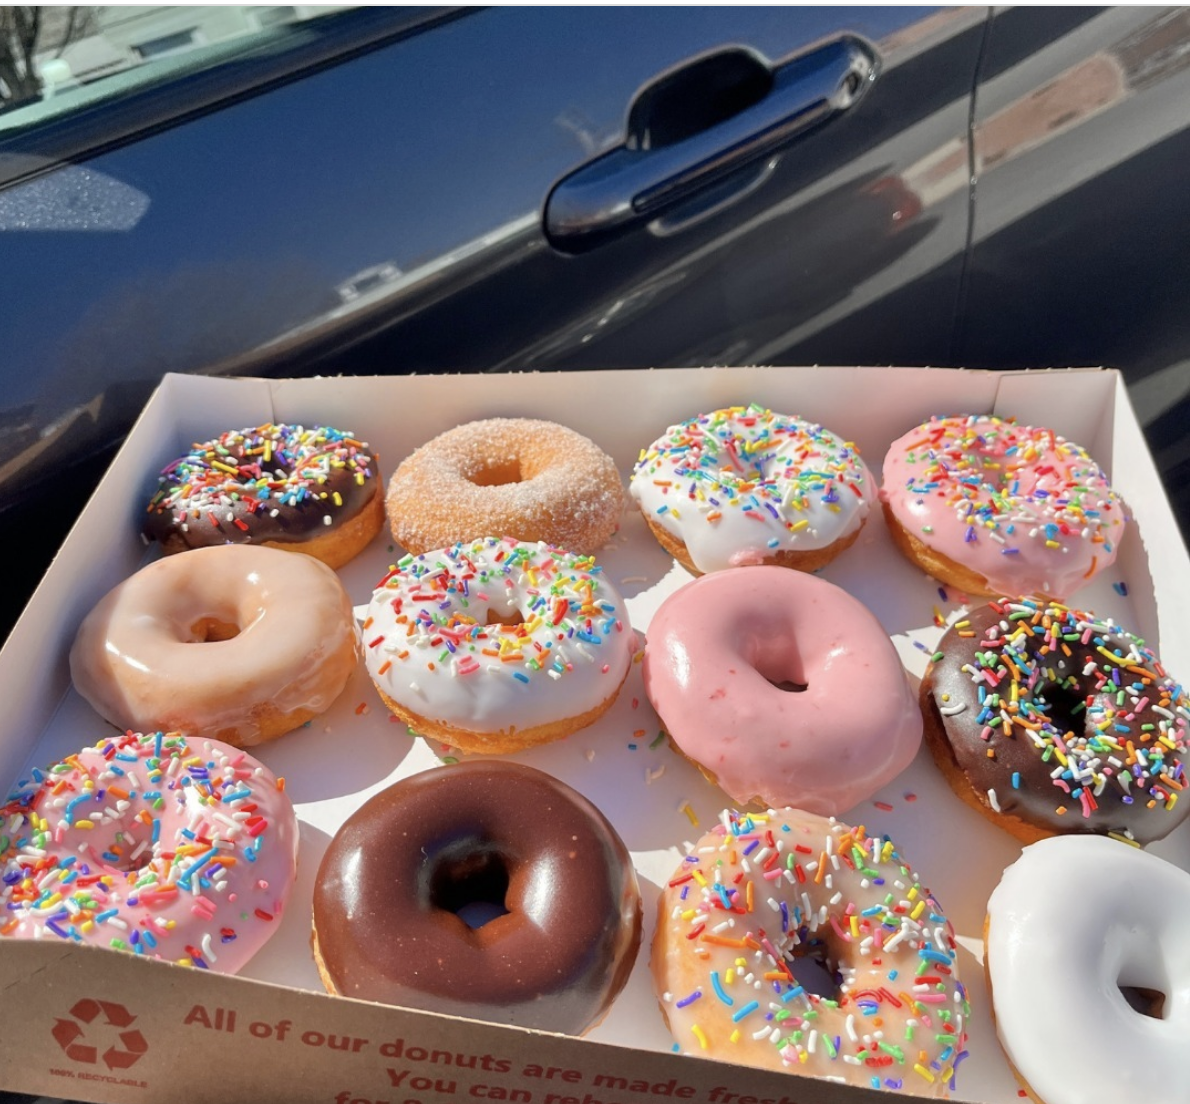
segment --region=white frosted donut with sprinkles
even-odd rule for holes
[[[716,828],[700,839],[663,889],[650,963],[663,1012],[678,1046],[693,1054],[883,1090],[902,1090],[917,1095],[945,1097],[966,1054],[967,997],[957,973],[956,948],[951,924],[891,841],[831,820],[789,809],[747,815],[726,810]],[[819,969],[807,968],[805,959],[815,959]]]
[[[1127,520],[1123,503],[1112,490],[1103,471],[1080,446],[1045,428],[1022,426],[994,416],[961,416],[928,420],[893,443],[884,462],[882,496],[893,541],[904,554],[932,576],[967,593],[986,596],[1042,594],[1063,599],[1114,562]]]
[[[84,749],[19,783],[0,810],[0,937],[66,941],[103,947],[226,973],[236,973],[275,932],[295,877],[298,840],[296,817],[280,780],[247,753],[216,741],[171,734],[129,732]]]
[[[1025,848],[1018,860],[1007,868],[989,900],[985,933],[985,961],[999,1040],[1007,1058],[1031,1098],[1041,1104],[1100,1104],[1141,1101],[1151,1104],[1183,1104],[1187,1100],[1186,1041],[1190,1036],[1190,948],[1185,935],[1185,918],[1190,908],[1190,874],[1166,861],[1121,842],[1098,836],[1065,836],[1046,839]]]
[[[673,425],[639,456],[629,487],[658,541],[694,574],[743,565],[769,563],[810,571],[818,570],[855,540],[876,499],[875,483],[855,447],[820,425],[753,405],[720,409]]]
[[[421,735],[434,737],[463,751],[508,752],[563,737],[593,722],[611,705],[633,661],[636,643],[622,600],[591,557],[579,556],[542,544],[485,538],[418,556],[406,556],[381,581],[371,599],[362,633],[367,669],[387,706]]]

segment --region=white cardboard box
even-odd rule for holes
[[[0,1088],[99,1101],[275,1099],[438,1103],[468,1096],[533,1104],[639,1104],[665,1097],[717,1104],[808,1104],[875,1099],[877,1094],[786,1074],[754,1071],[673,1051],[646,970],[659,886],[729,800],[666,746],[635,667],[614,708],[596,726],[517,758],[556,775],[592,799],[614,823],[634,855],[645,901],[645,939],[635,971],[608,1018],[587,1039],[577,1040],[326,997],[308,949],[313,874],[335,828],[367,797],[406,774],[438,764],[440,752],[392,722],[361,668],[330,713],[256,752],[286,782],[302,824],[299,879],[277,935],[237,979],[63,943],[0,940]],[[992,413],[1050,427],[1085,446],[1110,473],[1134,516],[1116,565],[1075,595],[1073,603],[1137,628],[1173,671],[1190,671],[1190,564],[1118,373],[1094,369],[1000,373],[888,368],[754,368],[493,376],[251,380],[166,376],[0,654],[0,784],[6,785],[111,731],[70,688],[66,657],[80,619],[104,593],[153,557],[137,534],[158,470],[197,440],[269,420],[338,426],[372,443],[386,475],[414,448],[454,424],[494,415],[548,417],[587,434],[614,457],[626,480],[639,450],[675,421],[721,406],[754,402],[817,420],[857,443],[876,474],[889,442],[933,413]],[[892,836],[947,911],[960,937],[960,970],[972,996],[970,1056],[961,1068],[956,1098],[998,1104],[1020,1099],[995,1039],[983,981],[981,936],[986,899],[1020,847],[954,798],[924,750],[904,774],[840,819]],[[911,675],[919,678],[941,632],[934,615],[953,618],[961,604],[898,555],[877,512],[855,545],[822,573],[867,604],[884,623]],[[660,600],[689,577],[654,543],[637,512],[626,506],[622,529],[598,558],[625,595],[634,627],[645,631]],[[387,532],[339,574],[359,605],[396,556]],[[1151,849],[1190,871],[1189,825]],[[74,1061],[59,1040],[67,1035],[96,1044],[95,1062]]]

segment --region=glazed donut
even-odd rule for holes
[[[1190,699],[1141,640],[1111,622],[1065,606],[1033,599],[1001,600],[974,608],[945,633],[920,687],[927,745],[957,795],[1024,843],[1060,833],[1115,833],[1145,844],[1167,836],[1190,812],[1190,801],[1181,801],[1190,717]]]
[[[587,438],[563,426],[541,420],[497,418],[469,423],[445,432],[419,448],[399,466],[390,483],[387,500],[389,522],[396,543],[415,555],[488,535],[505,536],[530,543],[542,542],[589,554],[605,544],[617,527],[623,503],[623,488],[614,462]]]
[[[1081,447],[1043,428],[1024,427],[990,415],[931,419],[894,442],[885,460],[881,496],[893,542],[911,560],[934,578],[969,594],[988,596],[1043,593],[1061,600],[1114,562],[1127,519],[1123,503],[1110,487],[1103,472]]]
[[[901,772],[913,758],[921,742],[922,718],[898,655],[880,623],[858,600],[823,579],[767,565],[746,571],[719,572],[690,582],[666,598],[652,619],[645,649],[643,674],[646,692],[675,746],[738,803],[798,807],[832,816],[858,803]]]
[[[74,688],[107,720],[123,729],[176,731],[207,735],[237,746],[251,746],[287,733],[331,707],[358,663],[358,646],[351,603],[333,570],[311,557],[255,546],[220,545],[154,561],[108,593],[82,622],[69,656]]]
[[[636,645],[623,602],[592,559],[541,545],[488,538],[419,556],[407,556],[379,582],[362,625],[366,667],[387,707],[415,731],[467,752],[504,753],[559,739],[594,722],[610,707],[631,666]]]
[[[630,973],[641,939],[641,902],[629,854],[606,818],[582,796],[539,770],[504,762],[473,762],[435,769],[411,776],[376,795],[349,818],[331,842],[318,871],[313,905],[313,952],[329,993],[483,1020],[580,1035],[601,1020]]]
[[[1141,1101],[1151,1104],[1182,1104],[1186,1100],[1185,1041],[1190,1035],[1190,959],[1183,926],[1190,904],[1190,875],[1154,855],[1103,837],[1073,836],[1048,839],[1025,848],[1018,860],[1007,868],[989,901],[985,931],[985,966],[999,1040],[1013,1071],[1033,1100],[1046,1104]],[[1103,1048],[1100,1061],[1087,1047]]]
[[[944,1097],[965,1054],[968,1001],[958,975],[954,934],[940,907],[887,837],[868,837],[863,830],[794,810],[771,810],[765,814],[725,812],[716,828],[700,839],[662,891],[650,963],[662,1010],[676,1043],[690,1052],[739,1064],[820,1077],[877,1089],[904,1089],[922,1096]]]
[[[295,813],[279,779],[247,753],[215,741],[171,734],[129,732],[102,741],[21,782],[0,812],[0,936],[31,939],[57,938],[235,974],[275,932],[296,874],[298,831]]]
[[[262,544],[268,547],[304,552],[337,569],[364,548],[381,529],[385,512],[375,458],[368,446],[349,433],[323,426],[309,427],[266,423],[259,427],[230,431],[211,441],[196,443],[188,454],[170,463],[161,474],[143,528],[146,538],[159,541],[166,554],[226,543]]]
[[[717,410],[669,427],[663,436],[641,453],[629,485],[655,538],[694,575],[741,565],[766,563],[816,572],[855,541],[875,499],[874,481],[855,447],[821,426],[754,405]]]

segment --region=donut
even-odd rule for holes
[[[529,543],[543,542],[579,553],[592,553],[606,543],[618,526],[624,491],[614,461],[585,436],[560,425],[542,420],[497,418],[464,424],[445,432],[420,447],[396,469],[388,489],[387,510],[393,537],[407,551],[416,555],[488,535],[506,536]]]
[[[689,1052],[739,1064],[926,1096],[945,1097],[966,1054],[967,996],[959,977],[954,933],[940,906],[887,837],[868,836],[864,830],[792,809],[756,813],[724,812],[716,828],[700,839],[662,890],[650,964],[664,1018],[677,1044]]]
[[[920,686],[927,745],[953,789],[963,800],[1024,843],[1063,833],[1115,833],[1144,844],[1166,837],[1190,812],[1190,800],[1179,800],[1184,787],[1190,699],[1141,640],[1110,621],[1051,602],[1026,598],[985,603],[968,612],[945,633]]]
[[[1143,1101],[1153,1104],[1182,1104],[1186,1100],[1185,1041],[1190,1035],[1190,963],[1183,924],[1190,905],[1190,874],[1151,854],[1101,836],[1066,836],[1046,839],[1030,846],[1005,871],[988,904],[985,931],[985,965],[998,1038],[1010,1066],[1030,1098],[1042,1104]]]
[[[1123,503],[1111,489],[1104,473],[1083,448],[1044,428],[1025,427],[990,415],[930,419],[893,443],[885,459],[881,495],[889,530],[897,547],[927,574],[968,594],[987,597],[1040,593],[1062,600],[1114,562],[1127,519]]]
[[[642,909],[635,873],[624,844],[600,811],[568,786],[533,768],[505,762],[470,762],[416,773],[374,796],[345,822],[327,849],[317,875],[313,907],[313,950],[329,993],[481,1020],[580,1035],[600,1021],[627,980],[639,947]]]
[[[247,753],[214,740],[164,733],[129,732],[99,741],[19,783],[0,813],[0,936],[28,939],[57,939],[113,949],[225,973],[237,973],[276,931],[296,874],[298,828],[294,811],[280,780]]]
[[[467,752],[505,753],[559,739],[594,722],[611,706],[632,664],[636,644],[622,600],[592,559],[545,546],[489,537],[422,555],[405,557],[381,580],[372,597],[363,626],[365,665],[385,705],[415,731]]]
[[[189,453],[168,465],[160,475],[158,486],[149,503],[143,529],[146,539],[158,541],[166,554],[222,544],[251,544],[304,552],[337,569],[349,561],[373,539],[383,526],[384,508],[375,458],[367,444],[356,439],[352,433],[323,426],[310,427],[267,423],[257,427],[229,431],[212,440],[194,444]]]
[[[74,687],[101,716],[121,729],[177,731],[214,738],[238,746],[250,746],[281,736],[330,708],[358,664],[358,645],[351,603],[333,570],[311,557],[250,545],[220,545],[156,560],[110,591],[83,620],[69,655]]]
[[[819,570],[855,541],[876,497],[875,484],[856,448],[820,425],[753,405],[720,409],[672,426],[641,454],[628,485],[657,541],[694,575],[736,566],[766,563],[808,571]]]
[[[651,621],[643,663],[644,688],[673,744],[739,805],[796,806],[818,814],[835,815],[865,799],[909,765],[921,742],[923,719],[894,646],[873,614],[843,590],[819,578],[769,565],[742,571],[720,572],[695,579],[666,598]]]

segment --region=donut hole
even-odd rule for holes
[[[1054,682],[1046,684],[1038,695],[1045,704],[1045,713],[1050,723],[1062,733],[1070,732],[1081,733],[1086,727],[1086,698],[1075,686]]]
[[[776,688],[785,692],[798,693],[808,691],[808,684],[795,682],[788,680],[776,681],[769,679],[770,684]]]
[[[115,832],[112,838],[105,840],[93,837],[89,842],[93,853],[106,867],[131,874],[146,867],[153,861],[154,851],[148,831],[142,833],[126,827]]]
[[[785,692],[794,693],[804,692],[809,688],[800,658],[796,653],[791,653],[787,641],[782,646],[768,645],[763,641],[758,641],[752,661],[752,666],[770,685]]]
[[[800,943],[786,951],[786,962],[797,983],[813,995],[830,1000],[837,1000],[841,992],[842,975],[832,963],[826,944],[817,942]]]
[[[477,486],[485,487],[498,486],[521,483],[526,478],[523,472],[519,458],[514,458],[509,460],[494,462],[490,462],[484,467],[467,475],[468,481]]]
[[[456,915],[472,929],[477,929],[510,911],[505,904],[509,886],[509,870],[504,856],[494,849],[470,849],[454,850],[441,856],[432,871],[429,886],[429,899],[432,907]]]
[[[1132,1010],[1145,1017],[1161,1020],[1165,1018],[1167,995],[1159,989],[1142,986],[1127,985],[1122,980],[1117,982],[1118,987],[1125,1001]]]
[[[510,627],[525,624],[525,617],[520,609],[514,609],[504,614],[497,609],[489,607],[486,618],[486,624],[490,625],[497,624]]]
[[[239,635],[241,629],[238,624],[212,616],[207,616],[193,622],[190,628],[191,640],[186,642],[203,643],[219,642],[232,639]]]

